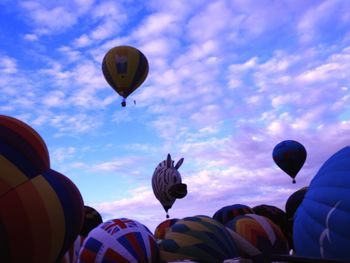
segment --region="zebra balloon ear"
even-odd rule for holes
[[[184,158],[182,158],[176,163],[175,168],[177,171],[182,164],[184,160]]]
[[[168,168],[172,167],[172,162],[170,154],[168,152],[167,158],[167,162],[166,163]]]

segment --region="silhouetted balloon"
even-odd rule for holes
[[[187,193],[187,188],[186,184],[182,184],[181,176],[178,170],[182,164],[184,159],[182,157],[174,167],[174,162],[171,158],[170,154],[168,154],[167,159],[158,164],[153,174],[152,179],[152,187],[154,194],[159,201],[162,205],[167,214],[167,218],[169,218],[168,211],[172,206],[177,198],[183,198]]]
[[[222,224],[211,218],[206,216],[196,216],[192,217],[187,217],[176,222],[171,227],[166,233],[164,238],[160,243],[160,255],[162,260],[166,262],[180,260],[192,260],[200,262],[213,262],[211,263],[222,262],[226,259],[231,259],[238,256],[238,250],[229,232]]]
[[[295,183],[295,178],[297,174],[303,166],[307,156],[307,152],[303,145],[296,141],[290,140],[285,140],[276,145],[273,151],[272,157],[276,164],[293,179],[293,183]]]
[[[312,180],[303,199],[294,216],[294,225],[293,234],[295,251],[297,255],[311,257],[319,257],[329,259],[336,258],[334,259],[350,260],[350,227],[349,229],[350,216],[350,147],[345,147],[333,155],[325,162]]]
[[[79,262],[82,263],[126,262],[140,262],[149,263],[158,262],[159,256],[159,251],[158,246],[154,237],[147,227],[137,221],[125,218],[121,218],[119,219],[114,219],[103,223],[91,231],[85,240],[79,254]]]
[[[309,187],[303,187],[295,192],[287,199],[285,207],[286,213],[288,220],[293,220],[294,215],[297,209],[300,205],[303,200],[308,188]]]
[[[102,64],[102,68],[103,74],[106,80],[113,89],[121,96],[125,99],[141,85],[147,77],[149,69],[148,61],[142,52],[135,48],[130,46],[119,46],[113,48],[108,51],[104,57]],[[123,100],[122,106],[125,106],[125,100]]]
[[[81,236],[86,237],[90,231],[96,227],[103,222],[101,216],[96,209],[93,208],[85,205],[84,208],[85,215],[84,218],[84,223],[82,229],[80,233]]]
[[[45,143],[37,132],[25,123],[11,117],[0,115],[0,244],[0,262],[55,262],[61,259],[78,235],[83,223],[83,201],[79,191],[71,180],[58,172],[50,169],[48,152]]]
[[[296,211],[302,202],[307,191],[308,187],[303,187],[297,191],[292,194],[288,199],[285,206],[287,219],[287,228],[288,232],[287,235],[289,242],[291,248],[294,249],[293,238],[293,232],[294,216]]]
[[[229,221],[233,219],[237,216],[246,214],[250,213],[254,213],[254,211],[249,207],[245,205],[240,204],[236,204],[232,205],[223,207],[214,213],[213,218],[224,225]]]

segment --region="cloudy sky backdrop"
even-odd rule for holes
[[[169,1],[157,0],[143,1],[139,0],[103,1],[94,0],[28,1],[2,0],[0,6],[0,113],[18,118],[33,126],[44,139],[49,149],[52,168],[68,176],[79,188],[86,204],[95,207],[103,216],[104,220],[120,217],[127,217],[138,220],[152,229],[166,218],[163,209],[152,193],[151,178],[155,168],[170,152],[174,160],[185,159],[180,171],[189,191],[186,198],[176,201],[169,215],[179,218],[199,214],[211,215],[222,206],[238,203],[249,205],[270,204],[284,209],[285,202],[291,193],[308,184],[325,160],[350,142],[350,1],[334,0],[323,1],[267,0],[185,0]],[[109,49],[119,45],[133,45],[145,53],[150,65],[150,72],[145,82],[130,98],[127,108],[120,107],[121,99],[105,81],[101,71],[102,58]],[[286,138],[300,141],[308,151],[307,161],[298,175],[296,184],[274,164],[271,155],[275,145]]]

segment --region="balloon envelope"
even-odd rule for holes
[[[285,212],[281,209],[275,206],[263,204],[264,205],[259,205],[252,208],[256,215],[257,214],[264,217],[268,218],[280,228],[284,234],[287,234],[287,217]]]
[[[254,213],[254,211],[248,206],[240,204],[236,204],[232,205],[223,207],[214,213],[213,218],[224,225],[229,221],[233,219],[237,216],[246,214],[250,213]]]
[[[108,51],[104,57],[102,64],[102,68],[103,74],[106,80],[109,84],[118,94],[124,98],[126,98],[142,84],[146,78],[148,74],[149,68],[148,62],[146,58],[142,52],[135,48],[130,46],[120,46],[112,48]]]
[[[107,221],[101,224],[90,232],[86,239],[85,239],[79,254],[79,263],[126,262],[142,262],[149,263],[158,262],[159,256],[159,250],[155,239],[147,227],[135,220],[124,218],[120,218]]]
[[[99,214],[97,210],[89,206],[84,206],[84,222],[81,232],[80,230],[80,235],[85,238],[91,230],[98,226],[98,225],[102,223],[102,218],[100,214]]]
[[[164,221],[161,223],[156,227],[154,235],[156,239],[162,239],[164,238],[166,233],[170,228],[172,225],[176,223],[179,219],[174,218],[172,219],[168,219]]]
[[[160,243],[160,251],[161,259],[166,262],[178,260],[193,260],[201,262],[222,262],[226,259],[231,259],[238,256],[238,250],[228,230],[221,224],[212,218],[205,216],[195,216],[193,217],[189,217],[179,220],[166,232],[165,237]]]
[[[349,229],[350,216],[350,147],[345,147],[333,155],[325,162],[312,180],[309,186],[304,198],[296,212],[294,218],[293,238],[295,250],[297,255],[310,257],[335,258],[345,260],[350,260],[350,227]]]
[[[303,187],[295,192],[291,195],[289,197],[286,202],[285,208],[287,217],[289,220],[293,220],[294,215],[297,209],[300,205],[302,202],[307,191],[308,187]]]
[[[269,219],[263,216],[258,215],[254,214],[246,214],[244,215],[238,216],[233,219],[226,224],[226,227],[238,234],[260,251],[262,253],[256,255],[265,260],[269,258],[273,253],[280,254],[288,254],[289,250],[288,243],[286,238],[281,229],[274,223]]]
[[[306,150],[302,144],[296,141],[292,140],[285,140],[276,145],[273,151],[272,155],[273,159],[278,166],[292,178],[294,183],[296,181],[294,179],[302,167],[306,159],[307,155]]]
[[[0,262],[55,262],[62,258],[79,233],[83,222],[83,201],[79,191],[70,179],[59,173],[49,168],[49,157],[45,143],[36,131],[26,124],[16,119],[5,116],[0,116],[0,225]]]
[[[154,172],[152,178],[152,186],[153,192],[155,196],[159,201],[163,207],[166,212],[171,208],[177,198],[183,198],[187,193],[187,188],[186,184],[182,184],[182,179],[180,174],[178,170],[183,162],[183,157],[178,161],[176,165],[174,165],[174,161],[171,158],[170,154],[168,154],[167,159],[159,163]]]

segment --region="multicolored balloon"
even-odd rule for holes
[[[181,175],[178,170],[182,164],[184,159],[182,158],[177,162],[175,166],[170,154],[168,154],[167,159],[159,163],[154,172],[152,178],[152,188],[155,196],[159,201],[162,205],[167,214],[167,218],[169,218],[168,211],[174,203],[176,199],[182,198],[187,195],[187,185],[182,183]]]
[[[306,148],[300,143],[296,141],[292,140],[286,140],[277,144],[273,150],[272,157],[276,164],[286,173],[293,179],[293,183],[295,183],[295,178],[298,173],[304,164],[307,156]]]
[[[223,207],[214,213],[213,218],[224,225],[229,221],[233,219],[237,216],[246,214],[250,213],[254,213],[254,211],[248,206],[241,204],[233,204],[235,205],[231,205]]]
[[[176,223],[179,219],[174,218],[172,219],[168,219],[159,224],[156,228],[155,231],[154,235],[157,240],[159,240],[164,238],[166,233],[171,227],[174,223]]]
[[[252,210],[258,215],[263,216],[269,219],[278,226],[279,226],[282,231],[285,235],[288,233],[287,228],[287,217],[285,212],[281,209],[275,206],[263,204],[253,207]]]
[[[272,254],[289,254],[289,249],[288,242],[285,236],[280,228],[269,219],[263,216],[258,215],[254,214],[247,214],[238,216],[233,219],[226,224],[226,227],[230,229],[242,237],[257,249],[260,253],[253,251],[255,253],[252,253],[248,250],[241,250],[241,256],[247,256],[252,257],[256,260],[265,261],[269,259]],[[240,240],[235,240],[238,242]]]
[[[147,59],[143,53],[137,49],[133,47],[129,46],[118,46],[109,50],[106,54],[103,59],[102,66],[102,71],[105,78],[108,83],[118,94],[124,98],[122,105],[123,107],[126,106],[125,99],[141,85],[147,77],[149,69],[149,65]]]
[[[28,125],[12,117],[0,115],[0,230],[0,262],[55,262],[61,259],[78,235],[83,223],[83,201],[79,191],[71,180],[58,172],[50,169],[49,157],[46,145],[38,133]]]
[[[325,162],[312,180],[303,199],[294,216],[294,223],[293,234],[295,251],[298,256],[315,257],[327,259],[337,259],[346,261],[350,259],[350,231],[349,227],[350,217],[350,147],[348,146],[337,152]]]
[[[238,251],[234,241],[229,232],[224,226],[212,218],[205,216],[196,216],[192,217],[189,217],[179,220],[166,232],[165,237],[160,243],[160,255],[162,260],[166,262],[180,260],[192,260],[202,262],[222,262],[227,259],[231,259],[238,256]]]
[[[122,263],[137,262],[154,263],[159,259],[159,252],[158,245],[154,237],[147,227],[137,221],[125,218],[118,219],[114,219],[103,223],[91,231],[85,240],[79,254],[79,263],[91,263],[118,262]]]

